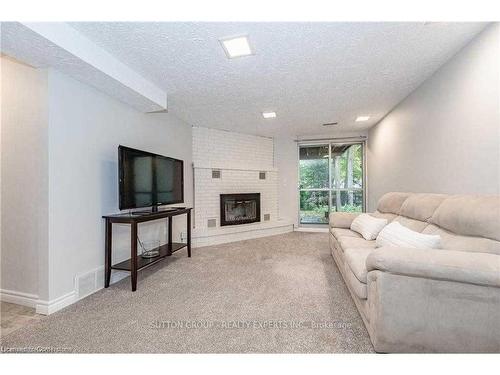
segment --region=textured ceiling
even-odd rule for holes
[[[352,132],[372,126],[486,26],[479,23],[136,23],[71,23],[72,26],[143,76],[167,92],[169,99],[169,110],[192,125],[203,126],[263,135],[300,135],[326,133],[322,123],[338,121],[339,125],[331,132]],[[247,33],[256,55],[228,60],[219,43],[220,38]],[[273,109],[279,116],[271,121],[263,119],[260,112]],[[370,122],[354,123],[356,115],[371,115]]]

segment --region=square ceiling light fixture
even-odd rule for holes
[[[369,120],[370,116],[358,116],[355,121],[358,122],[363,122]]]
[[[228,58],[232,59],[233,58],[241,57],[246,56],[253,55],[253,52],[251,48],[249,43],[248,36],[244,35],[243,36],[233,37],[220,39],[220,42]]]
[[[262,115],[265,119],[275,118],[277,117],[276,112],[263,112]]]

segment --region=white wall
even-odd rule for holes
[[[273,166],[273,138],[238,133],[236,132],[200,127],[193,127],[193,161],[196,167],[210,167],[215,168],[219,167],[230,168],[258,169],[266,170]]]
[[[274,137],[275,166],[278,170],[278,214],[280,219],[291,220],[296,227],[298,223],[298,148],[297,144],[292,137]]]
[[[27,294],[36,299],[39,293],[39,277],[44,278],[38,271],[38,262],[46,259],[39,253],[47,253],[47,209],[48,199],[47,186],[47,126],[48,122],[47,111],[47,71],[37,69],[3,56],[0,60],[1,66],[1,190],[2,201],[1,218],[1,250],[1,280],[2,298],[6,295],[11,296],[11,292],[18,296]]]
[[[451,193],[471,193],[500,194],[500,51],[499,24],[494,24],[484,31],[395,108],[369,132],[368,153],[369,208],[373,211],[380,196],[389,191],[401,191]]]
[[[98,287],[102,286],[104,258],[104,225],[101,215],[118,212],[117,147],[122,144],[183,159],[185,163],[185,205],[192,205],[191,127],[170,114],[143,114],[57,71],[35,69],[6,57],[1,57],[1,191],[2,201],[1,220],[1,295],[2,299],[42,307],[41,311],[51,311],[50,303],[63,296],[72,295],[66,302],[75,300],[75,276],[95,272]],[[130,233],[128,225],[114,228],[114,262],[130,257]],[[159,237],[166,242],[166,225],[162,222],[140,225],[139,234],[143,239]],[[185,232],[185,219],[179,217],[174,224],[174,239],[179,239],[181,230]]]
[[[101,215],[118,212],[117,148],[120,144],[178,158],[184,160],[185,176],[185,205],[190,206],[192,202],[192,166],[191,127],[170,114],[143,114],[55,70],[49,70],[49,200],[50,296],[51,300],[72,291],[76,275],[104,265],[104,225]],[[128,258],[130,253],[130,226],[115,226],[113,234],[113,262]],[[143,241],[151,237],[159,237],[166,242],[165,222],[140,224],[139,235]],[[185,231],[185,217],[178,217],[174,222],[174,239],[178,239],[181,231]]]

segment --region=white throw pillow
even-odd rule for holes
[[[351,224],[350,229],[362,235],[364,239],[368,240],[372,240],[376,239],[379,233],[387,224],[387,219],[376,218],[368,214],[361,214],[353,220]]]
[[[376,247],[388,246],[412,248],[441,248],[441,237],[438,235],[429,235],[420,233],[409,229],[405,227],[398,222],[393,222],[386,226],[379,234],[376,239]]]

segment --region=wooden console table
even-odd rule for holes
[[[131,283],[132,291],[136,291],[137,285],[137,272],[158,262],[171,255],[182,248],[187,247],[188,257],[191,257],[191,208],[183,208],[179,209],[161,210],[156,212],[138,213],[128,213],[102,216],[105,220],[105,288],[109,288],[111,273],[112,269],[129,271],[131,274]],[[168,243],[157,248],[160,252],[159,256],[152,258],[142,258],[137,252],[137,245],[138,241],[137,234],[137,228],[139,223],[161,219],[167,218],[168,230]],[[131,258],[116,264],[112,266],[112,223],[131,224]],[[172,217],[187,214],[187,243],[182,243],[172,242]]]

